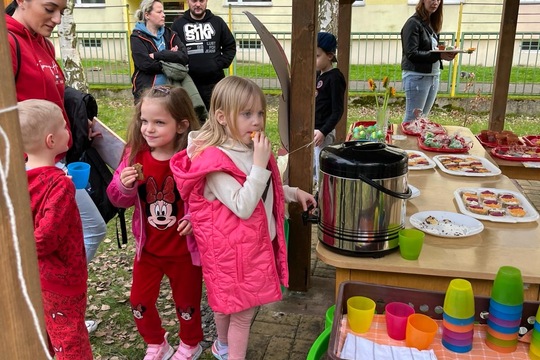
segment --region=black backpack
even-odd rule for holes
[[[111,181],[113,176],[111,171],[96,149],[91,146],[92,144],[88,136],[88,119],[92,119],[98,115],[98,107],[95,99],[91,94],[87,94],[73,88],[66,86],[64,97],[64,106],[70,122],[73,143],[66,156],[66,163],[78,161],[89,163],[91,167],[88,187],[86,189],[99,211],[105,222],[107,223],[117,215],[116,232],[119,249],[121,247],[119,230],[118,227],[120,226],[122,244],[127,244],[127,233],[125,217],[125,209],[115,207],[110,201],[106,192],[108,186]]]

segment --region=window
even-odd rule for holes
[[[532,41],[522,41],[521,44],[521,51],[536,51],[540,50],[540,41],[536,40]]]
[[[85,47],[102,47],[102,40],[100,39],[82,39],[82,45]]]
[[[259,40],[240,40],[238,44],[239,44],[239,48],[248,49],[260,49],[261,47],[261,41]]]
[[[75,0],[75,6],[85,7],[89,7],[104,6],[105,4],[105,0]]]
[[[269,0],[226,0],[225,2],[226,4],[235,5],[256,6],[271,6],[273,1]]]

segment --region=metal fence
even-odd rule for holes
[[[399,33],[351,33],[349,91],[367,91],[367,82],[368,78],[381,79],[387,75],[397,90],[401,91],[401,45]],[[461,54],[454,60],[458,66],[445,62],[445,68],[441,75],[441,92],[450,92],[453,83],[456,94],[473,93],[491,94],[493,87],[493,83],[499,37],[499,33],[462,33],[459,39],[460,47],[465,49],[473,46],[477,50],[471,54]],[[131,57],[129,51],[129,34],[125,31],[77,31],[78,46],[86,71],[87,79],[90,84],[103,84],[130,85]],[[540,50],[539,46],[540,32],[517,33],[514,50],[512,76],[509,94],[516,95],[540,95]],[[267,53],[256,32],[235,32],[238,50],[233,69],[234,75],[241,69],[241,75],[254,79],[263,89],[279,89],[279,84]],[[286,32],[273,33],[291,60],[291,34]],[[455,33],[442,33],[441,40],[453,45],[457,39]],[[457,70],[457,76],[452,76]],[[53,35],[53,42],[57,40]]]

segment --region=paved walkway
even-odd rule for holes
[[[317,242],[316,226],[313,226],[312,255],[312,270],[311,287],[308,292],[287,292],[283,301],[265,306],[260,309],[256,316],[251,329],[247,360],[305,360],[311,346],[313,342],[324,329],[326,311],[334,302],[334,295],[335,273],[334,268],[317,259],[315,253],[315,246]],[[540,210],[540,181],[522,180],[515,180],[516,184],[536,208]]]

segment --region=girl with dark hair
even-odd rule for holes
[[[132,311],[138,331],[148,345],[144,360],[195,360],[202,354],[202,348],[199,343],[203,338],[200,303],[202,291],[202,274],[195,241],[190,242],[191,225],[185,213],[184,204],[175,185],[169,162],[173,155],[187,146],[188,133],[199,128],[199,122],[194,112],[192,103],[186,91],[180,87],[158,86],[145,90],[136,106],[135,114],[128,131],[128,137],[123,159],[117,169],[107,191],[110,200],[116,206],[125,208],[134,207],[132,226],[136,247],[136,255],[134,260],[130,300]],[[180,342],[176,353],[167,340],[168,333],[164,330],[156,305],[160,290],[161,281],[165,275],[169,280],[178,319],[180,323]]]

